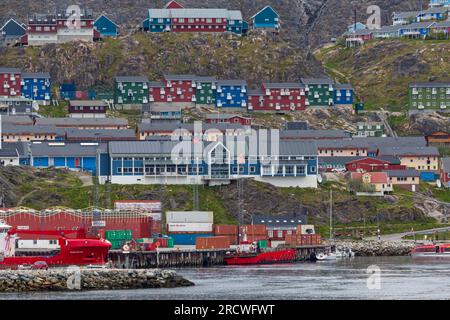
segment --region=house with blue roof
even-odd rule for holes
[[[0,33],[4,41],[18,40],[19,39],[24,35],[28,32],[27,31],[26,27],[15,20],[11,18],[0,28]]]
[[[94,28],[100,33],[101,37],[114,37],[118,36],[118,25],[114,22],[108,17],[104,14],[103,14],[97,18],[94,23]]]
[[[51,96],[51,81],[49,73],[22,73],[21,92],[23,98],[30,99],[33,101],[37,101],[41,104],[46,105],[50,104]]]
[[[431,7],[442,6],[446,7],[450,7],[450,0],[430,0],[429,5]]]
[[[416,22],[418,23],[413,23],[408,25],[404,25],[399,29],[399,33],[401,37],[416,38],[424,38],[430,34],[431,30],[431,28],[437,23],[433,22]]]
[[[360,22],[355,23],[357,24],[352,24],[347,27],[348,32],[351,33],[355,31],[356,29],[356,31],[361,30],[363,30],[367,29],[367,26],[364,24]]]
[[[278,13],[271,7],[270,6],[266,6],[261,10],[253,16],[251,17],[251,21],[252,29],[267,29],[272,30],[279,31],[280,27],[281,27],[280,22],[280,17]]]

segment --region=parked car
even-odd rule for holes
[[[32,270],[48,270],[48,264],[44,261],[38,261],[34,263],[31,267]]]
[[[331,170],[333,171],[331,172],[336,173],[345,173],[347,170],[344,168],[335,168]]]

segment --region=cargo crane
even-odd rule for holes
[[[7,225],[4,221],[0,221],[0,268],[7,268],[33,264],[39,262],[44,262],[49,266],[57,267],[55,266],[84,265],[101,265],[106,263],[108,253],[111,247],[111,243],[104,239],[87,237],[85,229],[69,230],[19,230]],[[16,236],[20,234],[27,235],[37,235],[58,237],[58,241],[60,249],[52,254],[44,256],[15,256],[15,244]],[[66,238],[71,234],[76,234],[76,238]]]

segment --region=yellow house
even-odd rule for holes
[[[318,156],[323,157],[364,157],[368,156],[368,151],[369,147],[368,143],[366,139],[342,139],[338,140],[317,140],[318,152]]]
[[[440,158],[439,150],[435,147],[391,147],[387,148],[380,148],[379,155],[384,156],[397,156],[400,160],[402,165],[406,166],[407,168],[414,169],[420,171],[439,171],[439,156]]]
[[[39,141],[52,141],[56,139],[58,135],[56,128],[49,126],[31,126],[11,125],[7,125],[2,127],[2,142],[16,142]]]

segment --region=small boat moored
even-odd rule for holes
[[[417,258],[450,258],[450,244],[430,244],[426,245],[421,245],[417,246],[411,250],[411,256]]]

